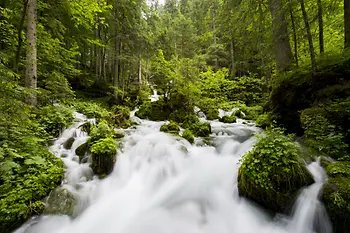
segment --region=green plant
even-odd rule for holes
[[[211,125],[207,122],[197,122],[197,123],[190,125],[189,129],[191,130],[196,137],[208,137],[211,133]]]
[[[256,126],[263,128],[267,128],[267,127],[271,126],[272,122],[271,121],[271,115],[268,113],[263,113],[265,114],[261,114],[256,120]]]
[[[226,115],[219,119],[220,122],[227,123],[236,123],[237,117],[235,116],[228,116]]]
[[[93,154],[101,156],[105,155],[108,156],[112,156],[116,155],[117,151],[117,147],[116,142],[113,138],[108,137],[106,138],[100,139],[91,146],[90,150]]]
[[[163,132],[170,133],[175,135],[179,135],[178,134],[180,130],[180,129],[177,123],[172,121],[171,121],[167,124],[165,124],[161,126],[160,131]]]
[[[195,142],[194,141],[194,136],[192,132],[188,129],[187,129],[183,131],[182,136],[182,137],[191,143]]]
[[[103,138],[112,137],[114,136],[114,130],[108,125],[106,121],[103,121],[101,122],[92,128],[90,135],[90,142],[95,142]]]

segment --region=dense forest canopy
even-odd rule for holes
[[[130,109],[138,108],[137,117],[158,121],[171,120],[170,124],[163,127],[162,131],[178,134],[178,124],[186,130],[187,139],[192,142],[194,137],[207,137],[210,133],[210,124],[200,122],[193,110],[198,106],[210,121],[217,119],[226,123],[236,122],[237,117],[255,121],[259,127],[280,127],[301,137],[301,143],[317,154],[327,155],[343,163],[349,162],[350,86],[350,0],[129,0],[0,0],[0,214],[1,232],[9,232],[20,225],[32,215],[43,212],[42,199],[62,181],[64,167],[62,162],[52,155],[47,147],[73,119],[72,108],[97,119],[99,125],[92,129],[91,134],[96,136],[96,142],[90,141],[92,153],[98,153],[107,148],[112,155],[111,162],[116,151],[113,127],[128,128],[132,124],[129,115]],[[331,177],[325,192],[326,207],[339,233],[348,222],[347,216],[350,208],[349,188],[341,187],[349,182],[348,171],[334,172],[334,166],[328,170]],[[219,117],[219,108],[228,111],[236,108],[240,110],[231,116]],[[290,138],[284,138],[281,132],[272,130],[271,137],[282,137],[285,143],[290,145]],[[159,101],[149,102],[149,96],[156,89],[160,96]],[[95,174],[106,175],[103,171],[93,167]],[[293,160],[298,152],[292,144]],[[342,201],[336,202],[334,196],[340,197]]]

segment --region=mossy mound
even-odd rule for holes
[[[172,121],[171,121],[167,124],[165,124],[161,126],[160,131],[163,132],[172,134],[177,135],[179,134],[180,129],[177,123]]]
[[[207,122],[198,122],[189,126],[189,128],[193,133],[196,137],[208,137],[211,133],[211,125]]]
[[[220,122],[227,123],[236,123],[237,119],[237,117],[235,116],[228,116],[226,115],[219,119]]]
[[[265,136],[260,136],[259,141],[250,152],[245,155],[242,160],[242,164],[239,170],[238,183],[239,194],[250,199],[275,212],[285,212],[293,203],[300,188],[313,183],[313,178],[306,168],[299,162],[300,148],[297,144],[293,142],[291,137],[284,136],[283,131],[279,129],[272,129],[267,131]]]
[[[195,142],[194,141],[194,136],[192,132],[190,130],[186,129],[186,131],[185,129],[182,135],[182,137],[191,143]]]
[[[257,127],[266,128],[270,126],[271,126],[272,122],[271,119],[271,115],[268,113],[263,113],[265,114],[261,114],[256,120],[256,125]]]
[[[113,137],[115,133],[114,129],[110,127],[106,121],[101,121],[99,124],[93,127],[90,134],[90,138],[89,141],[91,142],[95,142],[101,139],[109,137]]]
[[[103,177],[111,173],[113,170],[114,165],[116,161],[117,149],[117,143],[113,138],[109,137],[98,140],[90,147],[90,151],[92,154],[92,162],[91,167],[94,173],[95,174],[100,175],[98,176]]]
[[[143,103],[139,109],[135,114],[138,117],[142,119],[146,119],[154,121],[163,121],[169,118],[169,117],[171,113],[170,107],[166,105],[164,101],[159,100],[159,101],[154,102],[150,102],[148,101]]]
[[[206,114],[207,120],[214,120],[219,118],[219,112],[217,108],[213,108],[209,109],[207,112],[203,112]]]
[[[340,233],[347,232],[350,227],[350,162],[336,162],[336,163],[329,165],[326,170],[329,177],[327,183],[323,187],[322,200],[328,213],[333,225],[333,230]]]

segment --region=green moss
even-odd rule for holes
[[[211,125],[207,122],[198,122],[196,123],[191,125],[189,128],[193,133],[196,137],[208,137],[211,133]]]
[[[171,121],[167,124],[165,124],[161,126],[160,131],[163,132],[172,134],[177,135],[179,134],[180,129],[177,123],[172,121]]]
[[[236,123],[237,117],[235,116],[224,116],[218,120],[221,122],[226,123]]]
[[[192,132],[189,130],[187,129],[183,131],[182,137],[184,138],[191,143],[195,142],[194,141],[194,136]]]
[[[119,139],[124,137],[125,136],[123,132],[119,131],[116,131],[114,135],[114,138]]]
[[[324,204],[330,218],[332,222],[334,232],[346,232],[350,227],[350,178],[341,176],[338,173],[337,177],[330,177],[327,182],[323,187],[322,200]]]
[[[251,151],[242,157],[242,164],[239,170],[238,181],[238,186],[240,195],[244,196],[268,208],[277,212],[284,212],[292,203],[297,193],[300,188],[313,182],[313,178],[306,168],[299,163],[300,147],[292,141],[291,137],[284,136],[282,130],[277,129],[266,130],[266,136],[260,136],[258,142]]]
[[[97,141],[103,138],[112,137],[113,137],[115,132],[114,131],[107,123],[108,122],[103,121],[98,124],[99,125],[94,126],[91,132],[90,137],[90,141],[93,142]]]

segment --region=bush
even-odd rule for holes
[[[156,121],[163,121],[168,119],[170,115],[171,111],[168,108],[163,101],[159,100],[160,101],[152,102],[144,102],[139,109],[135,114],[138,117],[142,119],[146,119]]]
[[[211,125],[207,122],[201,123],[203,122],[197,122],[199,123],[192,124],[189,128],[193,133],[196,137],[208,137],[211,133]]]
[[[113,123],[119,127],[123,128],[127,128],[131,126],[130,114],[130,110],[128,107],[122,106],[114,106],[113,105],[112,110],[114,114],[112,116]]]
[[[299,163],[300,148],[297,144],[293,142],[291,136],[284,136],[283,131],[277,128],[266,131],[266,136],[260,136],[258,142],[251,151],[246,154],[241,160],[242,164],[239,170],[238,181],[239,194],[253,200],[260,204],[277,212],[283,212],[292,202],[300,188],[313,182],[313,178],[306,168]]]
[[[91,167],[95,174],[102,176],[110,174],[112,172],[115,161],[115,159],[117,152],[117,147],[116,143],[118,143],[112,138],[108,137],[99,140],[90,147],[90,151],[92,154],[92,162]]]
[[[71,105],[75,107],[77,111],[85,115],[90,118],[96,118],[98,121],[103,120],[109,120],[109,119],[112,114],[110,111],[106,110],[106,108],[102,107],[102,105],[98,103],[90,101],[86,101],[78,100],[77,101],[73,101],[69,103]]]
[[[161,126],[160,131],[163,132],[172,134],[177,135],[178,135],[178,134],[180,130],[178,124],[175,122],[171,121],[167,124],[165,124]]]
[[[227,123],[236,123],[237,117],[235,116],[228,116],[226,115],[219,119],[220,122]]]
[[[219,112],[217,108],[211,108],[213,109],[209,109],[206,115],[208,121],[209,120],[214,120],[219,118]]]
[[[265,113],[261,115],[256,119],[256,126],[258,127],[265,128],[270,127],[272,123],[271,120],[271,115],[269,113]]]
[[[95,142],[103,138],[112,137],[113,137],[115,132],[114,131],[107,123],[108,122],[103,121],[98,124],[99,125],[94,126],[92,130],[91,129],[90,138],[90,142]]]
[[[191,143],[195,142],[194,141],[194,136],[192,132],[190,130],[186,129],[186,131],[185,129],[182,135],[182,137]]]
[[[74,118],[72,109],[62,106],[47,106],[42,108],[39,112],[38,116],[38,120],[41,125],[48,134],[53,137],[58,137],[62,129],[66,127],[72,122]]]

